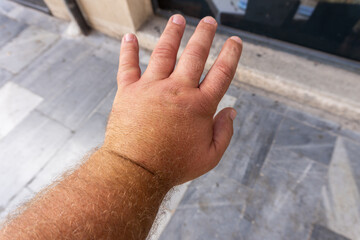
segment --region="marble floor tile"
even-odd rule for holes
[[[43,99],[39,96],[23,88],[12,82],[7,82],[4,86],[0,88],[0,125],[0,140],[6,136],[10,132],[22,121],[28,116],[30,112],[36,108],[42,101]]]
[[[352,175],[356,183],[358,190],[359,193],[360,191],[360,142],[354,142],[350,140],[345,140],[347,139],[342,138],[344,146],[346,150],[346,155],[348,159],[350,167],[352,171]]]
[[[95,56],[108,62],[115,65],[118,65],[119,61],[119,52],[113,52],[101,47],[95,50],[94,53]],[[120,49],[120,46],[119,47]]]
[[[265,109],[268,109],[280,113],[285,113],[288,107],[287,108],[286,104],[280,102],[260,95],[249,91],[240,90],[239,99],[239,104],[242,105],[250,105],[254,104],[261,107]]]
[[[0,68],[0,88],[7,83],[7,81],[11,79],[13,75],[11,73],[4,69]]]
[[[35,192],[39,192],[43,188],[50,184],[61,176],[65,171],[74,169],[79,164],[83,162],[83,161],[94,148],[100,146],[103,142],[107,118],[100,114],[96,113],[70,138],[48,162],[34,178],[29,185],[30,189]]]
[[[228,176],[248,186],[253,186],[259,173],[263,163],[274,139],[276,131],[283,117],[279,114],[260,105],[255,101],[250,101],[239,98],[234,106],[238,113],[238,115],[234,122],[234,134],[229,147],[225,153],[221,161],[215,170],[225,176]]]
[[[357,239],[360,235],[360,192],[358,186],[360,180],[355,169],[359,167],[359,148],[358,150],[359,145],[355,145],[351,146],[348,142],[341,138],[339,138],[336,143],[333,155],[329,166],[328,181],[326,185],[322,189],[322,198],[326,220],[326,227],[333,231],[351,239]],[[350,149],[356,146],[356,149]]]
[[[11,1],[7,0],[2,0],[4,1],[0,1],[0,13],[5,15],[16,7],[17,7],[18,4],[15,3]]]
[[[343,128],[341,129],[336,133],[339,134],[341,136],[345,137],[355,142],[360,143],[360,132],[358,131],[354,131],[349,129]]]
[[[149,235],[149,239],[151,240],[155,240],[159,239],[162,233],[168,224],[169,222],[176,210],[187,190],[189,185],[190,185],[190,181],[186,183],[182,184],[175,187],[167,193],[161,205],[157,214],[155,224],[153,225]]]
[[[0,140],[0,206],[6,206],[11,199],[25,186],[63,145],[71,135],[70,130],[69,130],[58,123],[48,118],[36,111],[34,111],[25,119],[12,131],[5,137]]]
[[[111,111],[113,103],[117,90],[117,88],[113,88],[108,94],[102,101],[99,106],[99,108],[95,111],[97,112],[107,117],[108,117]]]
[[[228,177],[222,176],[215,172],[210,172],[199,178],[192,181],[189,185],[186,192],[181,201],[177,209],[199,208],[205,212],[207,212],[207,209],[212,207],[219,206],[232,206],[242,211],[245,207],[246,195],[251,191],[236,181]]]
[[[318,218],[318,204],[321,199],[321,188],[326,183],[327,167],[290,151],[286,150],[272,150],[269,155],[263,167],[261,174],[254,187],[252,194],[248,195],[246,205],[246,209],[243,217],[254,224],[252,230],[248,235],[248,240],[257,239],[292,239],[297,240],[308,239],[310,232],[312,223],[317,222]]]
[[[211,172],[191,182],[173,216],[162,234],[160,239],[242,239],[246,232],[243,230],[252,224],[241,218],[245,207],[245,199],[249,190],[234,180],[221,176],[215,172]],[[227,224],[216,225],[222,221]]]
[[[90,55],[94,48],[92,47],[74,40],[62,39],[57,42],[39,58],[34,61],[29,67],[15,76],[12,80],[13,81],[22,86],[43,97],[47,101],[55,98],[71,85],[76,83],[74,79],[70,77],[86,60]]]
[[[11,199],[9,204],[2,210],[4,211],[0,211],[0,225],[3,219],[5,221],[8,215],[17,214],[19,209],[17,208],[20,207],[25,203],[29,201],[36,194],[29,189],[25,187],[12,199]]]
[[[0,15],[0,48],[13,38],[15,37],[23,30],[27,27],[25,24],[19,22],[9,18],[1,14]]]
[[[13,73],[17,73],[39,56],[57,40],[58,36],[54,34],[38,28],[31,26],[21,32],[18,36],[14,38],[0,49],[0,67],[8,70]]]
[[[73,83],[57,96],[49,101],[46,101],[37,108],[38,109],[45,114],[62,123],[73,130],[77,129],[79,126],[95,109],[109,93],[112,89],[116,88],[116,82],[117,66],[116,66],[94,56],[91,56],[82,63],[79,67],[69,78],[69,81]]]
[[[320,225],[314,225],[314,228],[313,228],[310,240],[350,240],[350,239],[340,235]]]
[[[286,116],[293,119],[315,127],[322,130],[327,131],[331,131],[336,132],[341,128],[340,124],[324,119],[323,119],[316,117],[304,112],[296,110],[292,108],[288,108],[285,113],[285,117]]]
[[[37,27],[56,34],[61,34],[64,30],[68,24],[67,21],[53,17],[53,16],[34,9],[24,6],[13,1],[6,0],[2,0],[4,5],[0,6],[0,11],[5,15],[10,18],[15,19],[20,22],[29,25]]]
[[[247,220],[240,217],[241,212],[237,209],[230,206],[218,206],[214,207],[209,207],[206,213],[199,208],[191,209],[190,208],[184,209],[178,209],[173,216],[165,230],[160,237],[161,240],[169,239],[176,240],[196,239],[200,240],[217,239],[223,239],[246,240],[246,236],[249,230],[250,231],[252,226]]]
[[[291,119],[285,118],[276,134],[276,137],[274,143],[274,148],[281,149],[288,149],[294,152],[305,156],[315,161],[328,165],[331,159],[332,154],[334,146],[336,140],[336,136],[332,135],[331,133],[314,128],[299,122]]]

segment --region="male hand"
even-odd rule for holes
[[[130,33],[124,37],[121,47],[119,68],[117,80],[118,84],[118,89],[109,119],[104,145],[102,149],[119,157],[119,161],[130,161],[140,166],[173,186],[193,179],[207,172],[216,166],[227,148],[233,133],[233,121],[236,115],[235,109],[226,108],[214,116],[219,102],[227,90],[235,73],[242,49],[242,43],[239,37],[232,37],[226,41],[216,61],[200,85],[199,81],[217,28],[217,23],[213,18],[207,17],[201,20],[175,68],[177,53],[185,27],[185,19],[180,15],[174,15],[169,21],[157,45],[152,54],[148,67],[142,77],[139,65],[139,48],[137,38]]]

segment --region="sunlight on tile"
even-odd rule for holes
[[[43,99],[39,96],[23,88],[12,82],[9,82],[0,89],[0,125],[0,140],[5,136],[15,127],[34,109],[41,103]]]

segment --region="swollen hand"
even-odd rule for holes
[[[235,73],[242,49],[242,43],[239,37],[230,37],[224,45],[216,61],[200,85],[199,81],[217,28],[217,23],[213,18],[207,17],[201,20],[175,68],[177,53],[185,27],[185,19],[180,15],[174,15],[170,19],[157,45],[152,54],[148,67],[142,77],[139,65],[139,46],[135,35],[129,34],[125,35],[122,41],[118,74],[117,78],[118,88],[109,120],[103,149],[119,157],[119,161],[131,161],[167,182],[173,186],[193,179],[202,175],[216,166],[227,148],[233,133],[233,120],[237,114],[233,108],[225,108],[214,117],[218,104],[228,88]]]

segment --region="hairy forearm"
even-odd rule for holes
[[[104,239],[145,239],[150,229],[162,200],[169,188],[162,183],[156,176],[130,161],[100,149],[93,154],[78,170],[67,176],[59,183],[40,194],[31,202],[26,205],[23,213],[11,221],[5,226],[0,234],[0,239]]]

